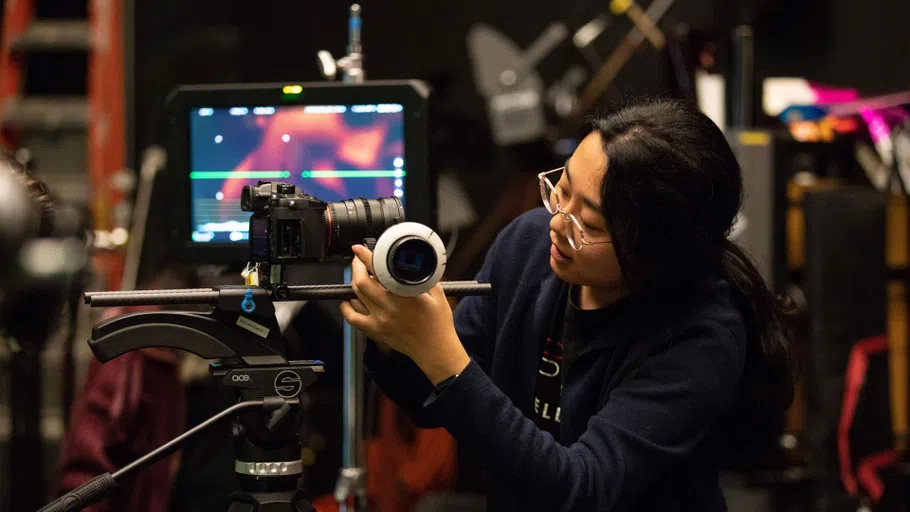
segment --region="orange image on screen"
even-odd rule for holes
[[[292,107],[279,110],[274,115],[247,118],[263,131],[260,141],[232,171],[277,170],[289,170],[293,176],[303,170],[380,170],[387,166],[388,158],[401,155],[404,150],[400,134],[393,134],[389,142],[390,128],[399,116],[370,116],[370,125],[362,127],[350,126],[343,114],[306,113],[303,107]],[[221,192],[228,198],[238,197],[243,186],[250,182],[244,178],[229,178],[224,181]],[[313,179],[319,185],[347,197],[344,179],[335,177]]]

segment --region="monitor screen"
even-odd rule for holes
[[[254,185],[259,181],[282,181],[298,185],[306,192],[326,201],[337,201],[361,196],[369,198],[396,196],[405,201],[405,108],[397,103],[338,105],[318,104],[200,107],[189,109],[190,205],[193,243],[229,243],[249,240],[250,213],[240,210],[241,189],[246,185]]]

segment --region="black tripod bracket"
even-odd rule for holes
[[[89,345],[98,360],[104,362],[131,351],[147,348],[169,348],[190,352],[204,359],[217,359],[250,367],[287,364],[286,350],[275,314],[274,306],[266,290],[258,287],[236,286],[222,286],[206,291],[215,308],[209,313],[168,311],[143,312],[122,315],[97,324],[93,329]],[[127,300],[132,298],[163,299],[155,302],[168,304],[179,303],[181,298],[192,299],[201,292],[195,290],[171,290],[165,297],[162,290],[150,293],[132,292],[124,295],[126,306],[137,302],[147,304],[152,300],[141,301]],[[91,296],[87,296],[87,301],[91,302]]]

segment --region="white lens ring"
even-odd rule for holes
[[[373,265],[376,278],[386,289],[398,295],[405,296],[416,296],[427,292],[435,286],[442,278],[446,263],[446,253],[445,246],[440,237],[430,227],[414,222],[404,222],[395,225],[384,231],[378,240],[373,252]],[[429,278],[415,284],[403,282],[396,279],[390,267],[390,261],[394,255],[390,253],[398,241],[407,238],[416,238],[426,242],[433,251],[436,257],[436,266]]]

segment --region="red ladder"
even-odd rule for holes
[[[54,132],[64,130],[84,130],[86,134],[85,166],[89,187],[88,201],[91,207],[95,231],[111,233],[117,226],[117,219],[126,217],[115,210],[124,202],[124,194],[115,184],[114,177],[125,168],[125,105],[123,23],[123,0],[90,0],[88,20],[54,19],[34,19],[36,1],[32,0],[7,0],[5,4],[0,49],[0,140],[9,147],[22,146],[23,134],[30,132]],[[87,97],[57,97],[31,96],[24,89],[27,58],[33,52],[69,52],[84,49],[88,58]],[[106,289],[119,288],[125,252],[122,247],[96,250],[94,266],[103,275]],[[53,180],[46,180],[54,188]]]

